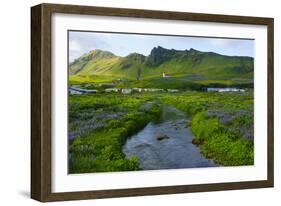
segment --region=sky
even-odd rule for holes
[[[160,46],[169,49],[184,50],[192,48],[200,51],[209,52],[214,52],[225,55],[234,56],[247,56],[254,57],[254,40],[238,39],[209,38],[205,37],[169,36],[129,34],[109,33],[91,32],[69,31],[69,61],[71,62],[82,55],[94,49],[99,49],[111,52],[118,56],[124,57],[131,53],[135,52],[147,56],[154,47]]]

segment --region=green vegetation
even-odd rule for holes
[[[69,98],[69,134],[74,136],[74,141],[70,143],[70,152],[69,169],[70,173],[102,172],[109,171],[122,171],[139,170],[138,158],[134,155],[128,160],[122,152],[122,146],[126,143],[126,138],[139,131],[148,123],[154,119],[158,119],[160,112],[160,103],[172,105],[192,116],[191,128],[195,136],[193,143],[199,145],[202,153],[206,157],[215,160],[218,164],[235,166],[236,165],[252,165],[254,160],[253,137],[253,96],[252,91],[243,93],[191,92],[184,92],[175,94],[167,93],[155,94],[151,93],[126,95],[119,94],[71,95]]]
[[[193,143],[200,146],[202,154],[208,158],[214,159],[219,164],[232,166],[239,165],[251,165],[254,163],[253,132],[253,96],[252,92],[242,93],[216,93],[191,92],[178,95],[171,96],[163,96],[161,101],[175,106],[193,117],[192,119],[191,128],[195,136]]]
[[[151,97],[143,95],[144,96],[136,96],[110,95],[84,95],[80,96],[69,96],[69,134],[74,136],[74,140],[70,147],[69,173],[99,172],[112,171],[119,171],[138,170],[139,168],[138,159],[134,156],[127,160],[122,152],[122,147],[125,142],[127,137],[142,129],[148,122],[158,117],[160,110],[159,105],[151,102]]]
[[[155,82],[162,78],[163,72],[170,74],[175,79],[180,81],[180,87],[185,88],[195,83],[203,85],[216,84],[214,83],[230,86],[233,84],[247,84],[252,83],[253,75],[253,58],[249,57],[243,57],[227,56],[209,52],[203,52],[192,49],[180,51],[178,50],[171,50],[160,47],[155,47],[147,57],[136,53],[132,53],[125,57],[120,57],[116,56],[110,52],[98,50],[94,50],[77,59],[70,64],[70,79],[71,83],[94,83],[107,82],[119,79],[132,81],[139,80],[136,84],[157,86],[160,84]],[[167,82],[161,82],[164,84]]]
[[[94,50],[80,57],[69,65],[69,81],[71,86],[75,85],[82,88],[98,90],[98,94],[80,95],[69,95],[69,173],[76,173],[140,170],[138,159],[135,155],[128,160],[122,152],[122,147],[125,143],[127,138],[141,130],[150,122],[160,116],[161,104],[170,104],[192,117],[192,121],[188,124],[195,136],[193,143],[199,146],[203,155],[221,165],[250,165],[254,164],[253,107],[253,58],[220,55],[212,52],[203,52],[192,49],[181,51],[159,47],[155,47],[148,56],[133,53],[125,57],[119,57],[110,52],[98,50]],[[136,89],[126,96],[120,93],[106,93],[107,88],[142,88],[163,89],[156,92],[144,92],[138,93]],[[224,87],[247,88],[245,92],[203,92],[209,87]],[[177,89],[176,93],[169,93],[167,89]],[[163,72],[170,76],[167,78],[162,78]],[[164,136],[160,136],[158,140],[163,140]]]

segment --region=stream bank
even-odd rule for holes
[[[141,169],[145,170],[164,169],[192,168],[205,167],[213,167],[217,165],[211,160],[207,159],[201,155],[199,148],[192,143],[194,136],[191,130],[187,126],[187,122],[191,120],[185,113],[171,106],[163,105],[161,117],[158,121],[154,121],[147,124],[145,128],[128,138],[123,148],[123,153],[129,158],[135,155],[138,159]]]

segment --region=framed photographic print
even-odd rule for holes
[[[258,188],[273,187],[273,147],[273,18],[268,18],[175,12],[49,4],[41,4],[31,8],[31,71],[32,75],[31,88],[31,197],[40,201],[53,201],[148,195]]]

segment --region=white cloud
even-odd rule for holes
[[[76,40],[71,40],[69,43],[69,50],[71,51],[78,52],[82,50],[82,47],[79,42],[75,41]]]

